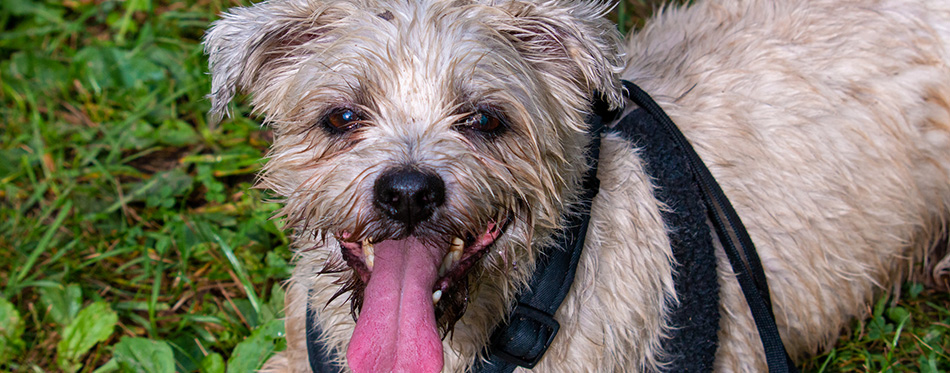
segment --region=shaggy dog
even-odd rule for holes
[[[582,0],[273,0],[229,11],[208,32],[205,47],[210,56],[213,113],[223,114],[236,91],[248,92],[276,136],[259,184],[282,198],[281,218],[292,231],[298,261],[286,297],[286,348],[265,364],[268,371],[309,372],[305,320],[308,306],[337,363],[356,371],[464,371],[474,362],[533,270],[537,259],[577,203],[588,136],[585,121],[593,98],[601,97],[614,107],[624,106],[621,78],[635,82],[652,95],[687,136],[745,222],[766,271],[778,327],[790,355],[797,361],[831,344],[852,319],[864,316],[873,299],[910,277],[938,280],[950,265],[943,259],[950,195],[950,2],[939,0],[744,0],[698,1],[690,7],[665,9],[626,43],[604,16],[611,4]],[[562,328],[536,371],[658,371],[676,358],[663,348],[674,326],[669,313],[677,304],[675,264],[662,204],[636,144],[610,132],[602,138],[599,178],[601,186],[592,208],[590,229],[573,286],[555,315]],[[717,250],[720,312],[716,371],[765,371],[763,350],[749,310],[722,251]]]

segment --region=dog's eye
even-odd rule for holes
[[[359,126],[361,121],[363,120],[362,116],[354,110],[347,108],[338,108],[332,110],[324,117],[323,122],[325,128],[331,132],[336,133],[342,133],[347,132]]]
[[[478,111],[465,117],[458,122],[459,126],[487,134],[496,134],[505,128],[504,120],[499,117],[499,116],[487,111]]]

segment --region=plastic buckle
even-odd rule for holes
[[[533,368],[540,360],[552,342],[559,329],[559,324],[551,315],[520,302],[514,309],[506,327],[499,328],[491,337],[491,353],[508,362],[529,369]]]

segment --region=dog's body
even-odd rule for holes
[[[950,4],[940,1],[871,0],[701,1],[689,8],[665,10],[630,41],[623,64],[618,36],[601,17],[603,5],[527,0],[489,2],[286,0],[237,10],[216,24],[206,39],[214,76],[214,110],[221,112],[237,87],[253,93],[255,105],[275,127],[276,141],[261,183],[287,199],[283,213],[294,233],[299,259],[287,293],[287,348],[264,366],[271,371],[309,372],[305,333],[306,307],[311,304],[325,343],[357,370],[437,369],[440,358],[446,371],[463,371],[476,359],[493,327],[500,321],[567,208],[576,201],[578,181],[587,164],[576,159],[588,141],[582,122],[595,89],[616,106],[621,103],[620,77],[634,81],[652,95],[678,124],[730,198],[756,245],[769,281],[778,327],[791,356],[800,359],[830,344],[851,319],[863,316],[871,300],[910,276],[940,274],[949,265],[936,255],[950,212]],[[668,358],[662,349],[675,299],[671,248],[659,203],[636,146],[614,134],[603,138],[599,173],[602,188],[593,202],[590,231],[573,287],[556,315],[562,330],[535,370],[572,372],[661,370]],[[330,301],[345,282],[362,305],[367,323],[388,321],[388,303],[409,314],[420,307],[375,300],[397,291],[411,299],[410,291],[368,280],[374,263],[380,269],[384,248],[395,244],[436,265],[455,236],[466,237],[464,255],[478,251],[471,269],[458,276],[435,308],[435,320],[413,321],[418,335],[403,327],[378,330],[398,334],[393,347],[368,327],[356,327],[346,295]],[[721,318],[716,368],[723,371],[764,371],[764,354],[747,305],[720,249]],[[418,168],[444,181],[444,202],[425,206],[422,220],[407,220],[379,205],[379,181],[393,169]],[[408,336],[431,342],[432,328],[452,329],[451,313],[467,294],[467,303],[450,336],[437,347],[406,348]],[[377,243],[375,256],[359,252],[362,241]],[[396,267],[378,273],[414,275]],[[408,357],[381,357],[367,349]],[[406,288],[416,280],[393,280]]]

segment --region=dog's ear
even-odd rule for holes
[[[263,71],[271,71],[290,64],[294,48],[317,38],[326,32],[326,27],[320,27],[320,14],[313,9],[308,1],[285,0],[264,2],[248,7],[233,8],[223,15],[221,19],[214,22],[204,38],[204,49],[209,58],[209,65],[212,76],[212,85],[209,97],[212,102],[211,115],[216,122],[223,114],[227,113],[227,107],[237,90],[244,90],[252,87]]]
[[[604,17],[611,9],[610,3],[597,0],[530,0],[513,3],[514,23],[504,30],[516,41],[516,47],[527,60],[537,66],[538,70],[560,79],[570,79],[580,88],[586,90],[587,97],[599,93],[615,108],[622,104],[622,88],[618,77],[623,66],[622,37],[614,24]]]

